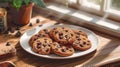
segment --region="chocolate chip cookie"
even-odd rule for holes
[[[46,29],[41,30],[38,32],[39,34],[43,33],[47,35],[48,35],[49,38],[49,35],[50,29],[46,28]]]
[[[30,46],[32,46],[34,41],[39,38],[42,37],[48,37],[49,39],[49,29],[42,29],[44,30],[40,30],[38,33],[38,34],[32,36],[29,42]]]
[[[71,44],[75,41],[75,37],[74,33],[70,28],[62,27],[55,27],[57,28],[53,28],[50,32],[51,33],[49,33],[51,38],[55,41],[61,44]]]
[[[44,37],[42,38],[38,38],[38,39],[34,41],[33,46],[33,51],[37,53],[45,55],[50,54],[51,50],[51,48],[52,40],[50,38]]]
[[[92,46],[90,41],[87,37],[86,39],[86,36],[80,35],[81,36],[76,36],[76,39],[73,43],[73,47],[78,50],[82,50],[83,51],[88,49],[92,47],[90,46]]]
[[[55,41],[52,45],[52,49],[54,53],[60,56],[69,56],[73,55],[74,51],[73,47],[72,46],[64,45],[60,44],[56,42]]]
[[[84,32],[80,30],[73,30],[76,35],[78,36],[82,35],[86,37],[87,37],[87,34]]]

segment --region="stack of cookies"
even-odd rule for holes
[[[65,27],[54,27],[56,28],[49,29],[45,29],[41,30],[36,34],[32,36],[29,42],[29,43],[32,48],[34,52],[44,55],[47,55],[53,53],[60,56],[69,56],[73,55],[76,50],[79,51],[84,51],[90,48],[91,48],[91,43],[87,36],[88,35],[84,32],[79,30],[73,30],[69,28]]]

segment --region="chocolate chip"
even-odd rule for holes
[[[39,36],[38,34],[37,37],[41,37],[42,36],[39,32]]]
[[[45,35],[42,35],[42,37],[45,37]]]
[[[43,44],[44,47],[47,47],[45,46],[47,45]]]
[[[61,28],[64,29],[64,27]]]
[[[48,39],[43,39],[46,41]]]
[[[78,31],[81,32],[83,31]]]
[[[53,28],[53,30],[56,30],[58,28]]]
[[[78,38],[76,39],[79,41],[82,39]]]
[[[73,36],[73,34],[70,35]]]
[[[67,47],[66,50],[69,50]]]
[[[62,36],[63,34],[64,33],[59,33],[59,36]]]
[[[61,24],[58,22],[53,25],[56,25]]]
[[[34,35],[37,37],[39,35]]]
[[[34,41],[38,39],[36,38],[34,38]]]
[[[72,52],[72,50],[68,50],[71,52]]]
[[[61,39],[63,39],[63,36],[61,35],[58,37]]]
[[[21,36],[21,32],[20,31],[16,31],[18,32],[14,35],[17,37],[20,37]]]
[[[76,38],[79,38],[79,36],[76,36]]]
[[[42,43],[38,40],[36,40],[37,43]]]
[[[59,46],[62,47],[61,43]]]
[[[67,37],[69,36],[65,35],[66,38],[69,38]]]
[[[63,33],[59,33],[59,38],[62,39],[63,39]]]
[[[8,41],[6,44],[6,46],[10,46],[11,45]]]
[[[31,22],[29,25],[30,27],[34,25],[32,24]]]
[[[58,48],[55,48],[55,50],[58,50]]]
[[[81,45],[79,46],[83,47],[85,46]]]
[[[38,44],[37,42],[37,45],[41,45],[40,41]]]
[[[50,49],[46,49],[46,52],[50,51],[48,50]]]
[[[65,52],[65,50],[63,49],[60,50],[63,52]]]
[[[41,47],[41,45],[37,45],[37,48],[40,49]]]
[[[83,40],[86,40],[84,37]]]
[[[46,43],[47,43],[46,39],[45,42]]]
[[[65,30],[65,32],[68,32],[68,30]]]
[[[39,27],[40,27],[44,25],[39,25]]]
[[[36,23],[39,23],[41,21],[38,19],[36,19]]]
[[[20,27],[18,26],[17,25],[16,30],[20,30]]]
[[[83,44],[86,44],[86,42],[83,42]]]
[[[50,44],[47,45],[50,47]]]
[[[75,34],[80,35],[79,31],[78,33]]]
[[[89,45],[91,44],[86,44]]]
[[[46,32],[48,30],[45,29],[42,31]]]
[[[42,30],[47,34],[49,33],[47,29]]]
[[[55,34],[59,33],[57,32],[59,31],[55,31]]]
[[[86,42],[91,42],[89,40]]]

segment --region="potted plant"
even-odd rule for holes
[[[16,24],[20,26],[22,26],[28,24],[30,21],[31,16],[32,12],[32,9],[34,5],[35,4],[42,7],[45,7],[45,5],[43,1],[44,0],[0,0],[0,4],[1,2],[4,3],[8,3],[10,7],[10,13],[12,21]]]

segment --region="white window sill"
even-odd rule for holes
[[[52,12],[50,13],[56,14],[54,15],[62,19],[65,19],[72,22],[73,23],[85,26],[86,27],[100,31],[104,32],[105,33],[110,34],[115,36],[120,37],[120,23],[118,23],[114,21],[106,19],[104,18],[108,15],[107,14],[103,17],[96,16],[85,12],[72,9],[61,5],[55,4],[51,3],[53,4],[48,4],[47,7],[47,11]]]

